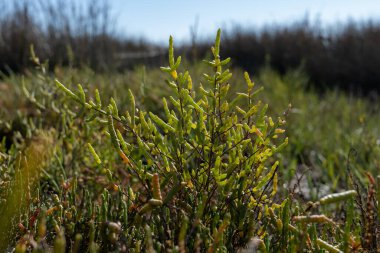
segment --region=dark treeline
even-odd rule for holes
[[[322,27],[318,24],[311,24],[307,19],[287,26],[273,26],[258,30],[249,30],[238,27],[229,30],[224,35],[222,44],[223,48],[222,53],[226,56],[231,57],[235,66],[241,67],[251,72],[257,71],[262,67],[268,65],[280,73],[284,73],[289,70],[301,67],[308,75],[312,83],[320,90],[337,87],[350,92],[358,92],[362,94],[367,94],[373,91],[380,92],[380,23],[372,21],[362,22],[348,22],[344,24],[327,27]],[[197,44],[197,55],[204,56],[209,50],[210,42],[202,42]]]
[[[0,0],[0,70],[6,73],[12,71],[19,72],[31,66],[29,48],[33,44],[37,55],[43,59],[48,59],[50,66],[60,65],[88,66],[96,70],[121,70],[140,64],[156,66],[166,63],[166,49],[159,45],[154,45],[148,41],[132,39],[128,35],[120,36],[115,29],[116,21],[106,0],[69,1],[65,0],[56,0],[14,1]],[[250,30],[237,27],[223,32],[223,54],[232,58],[233,64],[252,72],[257,71],[266,64],[281,73],[301,66],[308,75],[317,88],[336,87],[349,91],[366,94],[372,91],[380,92],[380,23],[375,21],[359,22],[348,22],[344,24],[327,27],[304,21],[285,26],[274,26]],[[184,44],[179,50],[193,60],[204,57],[209,50],[210,41],[197,41],[194,37],[190,46]]]
[[[337,87],[347,91],[366,93],[373,91],[380,92],[380,23],[372,21],[362,22],[348,22],[342,25],[328,28],[318,25],[311,25],[307,20],[287,27],[276,27],[264,29],[258,32],[235,29],[225,37],[223,52],[234,59],[235,64],[249,70],[256,70],[266,64],[283,74],[290,69],[302,67],[309,76],[313,84],[322,90],[329,87]]]
[[[87,66],[97,70],[108,70],[117,67],[116,63],[120,62],[120,52],[146,52],[156,48],[142,40],[125,39],[115,31],[115,24],[116,20],[111,12],[111,8],[106,0],[86,0],[82,1],[66,0],[53,0],[49,1],[37,0],[24,0],[16,1],[0,0],[0,70],[6,73],[10,71],[18,73],[31,65],[30,56],[30,45],[33,45],[36,53],[41,59],[48,59],[50,66],[61,65]]]

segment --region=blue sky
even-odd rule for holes
[[[300,20],[307,15],[312,22],[315,21],[325,24],[331,24],[337,22],[343,22],[349,19],[360,20],[365,20],[369,18],[380,20],[380,0],[275,0],[187,0],[110,0],[110,4],[117,17],[118,30],[127,36],[150,38],[153,42],[161,42],[166,43],[170,33],[179,41],[187,40],[190,36],[190,28],[198,19],[198,35],[202,37],[213,35],[219,27],[230,27],[234,24],[240,24],[244,27],[254,27],[259,28],[266,24],[285,24],[293,21]]]

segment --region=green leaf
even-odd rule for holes
[[[118,150],[120,150],[120,143],[118,138],[117,137],[113,122],[113,118],[112,115],[109,115],[108,118],[108,130],[110,134],[112,143],[114,147]]]
[[[95,89],[95,99],[98,110],[99,109],[102,107],[102,104],[100,96],[99,91],[98,89]]]
[[[115,100],[111,97],[110,101],[111,105],[110,103],[111,107],[110,107],[112,112],[113,113],[111,114],[117,118],[119,118],[119,115],[117,105]]]
[[[176,61],[173,67],[171,68],[174,70],[178,68],[181,62],[181,56],[179,56]]]
[[[218,57],[219,56],[220,48],[220,43],[221,33],[221,29],[218,29],[215,41],[214,54],[215,57]]]
[[[168,132],[175,132],[175,129],[173,127],[166,123],[160,118],[156,115],[151,112],[149,112],[149,115],[152,120],[167,133]]]
[[[87,143],[87,145],[89,149],[89,150],[91,153],[96,163],[99,165],[101,164],[101,161],[95,150],[91,144],[89,143]]]
[[[173,38],[171,35],[169,38],[169,65],[171,69],[172,70],[173,70],[174,64],[174,53]]]
[[[277,160],[273,165],[270,172],[265,175],[258,183],[253,189],[254,192],[260,190],[265,184],[269,182],[269,181],[272,177],[276,171],[277,167],[279,163]]]
[[[78,96],[73,93],[73,92],[66,87],[56,79],[55,80],[56,85],[70,97],[77,101],[81,101]]]
[[[82,102],[85,103],[86,103],[86,96],[82,86],[79,84],[78,85],[79,97]]]
[[[128,89],[128,98],[130,105],[131,109],[130,110],[131,122],[133,128],[135,125],[135,114],[136,110],[135,99],[133,94],[131,90],[132,89]]]

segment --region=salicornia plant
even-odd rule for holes
[[[169,41],[169,66],[161,69],[171,76],[167,83],[173,89],[173,95],[162,99],[165,118],[136,108],[133,94],[129,90],[129,109],[125,113],[119,111],[113,98],[107,108],[102,105],[100,93],[96,92],[94,101],[89,99],[80,85],[76,94],[58,81],[57,85],[95,118],[97,117],[107,121],[109,134],[114,148],[132,179],[127,187],[123,188],[114,180],[115,188],[124,194],[122,203],[127,206],[124,217],[114,217],[118,220],[109,220],[107,207],[99,212],[104,214],[102,222],[120,222],[124,230],[119,243],[139,248],[144,251],[165,251],[170,249],[182,252],[192,252],[196,250],[211,252],[235,250],[245,245],[253,236],[261,235],[265,206],[272,206],[274,195],[277,189],[278,162],[273,155],[286,145],[287,139],[281,141],[280,135],[285,131],[281,128],[285,121],[280,118],[276,121],[266,115],[267,106],[254,98],[260,89],[254,91],[254,84],[245,72],[245,79],[247,84],[245,93],[229,94],[231,73],[225,67],[231,59],[220,59],[220,29],[216,37],[215,46],[211,48],[213,59],[206,62],[212,70],[212,74],[204,74],[204,82],[199,85],[193,85],[189,72],[179,72],[181,57],[175,59],[172,36]],[[97,154],[94,148],[89,144],[89,149],[98,165],[102,165],[102,153]],[[108,202],[109,195],[102,196],[103,202]],[[109,170],[109,181],[113,180]]]

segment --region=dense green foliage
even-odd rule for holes
[[[169,67],[161,69],[169,73],[172,80],[166,82],[173,90],[173,95],[163,99],[165,120],[151,112],[147,113],[136,109],[134,95],[128,91],[129,108],[124,116],[120,115],[114,99],[112,99],[107,111],[103,110],[100,95],[96,93],[96,102],[87,101],[83,88],[79,87],[79,95],[75,94],[58,81],[55,82],[67,95],[93,113],[90,117],[94,119],[99,114],[105,116],[112,144],[126,165],[126,170],[132,176],[125,201],[126,209],[135,206],[136,212],[124,213],[133,221],[125,220],[122,224],[129,236],[126,240],[143,240],[146,236],[139,238],[135,233],[145,234],[140,229],[149,230],[154,236],[149,247],[167,249],[179,247],[182,252],[187,248],[192,252],[198,248],[214,251],[221,246],[230,251],[245,245],[260,227],[255,224],[258,216],[263,216],[260,211],[265,204],[272,204],[270,196],[277,192],[267,188],[274,178],[277,189],[277,171],[278,163],[269,159],[286,144],[273,145],[272,140],[285,131],[278,127],[284,124],[280,118],[275,124],[272,119],[265,116],[267,107],[259,102],[254,102],[253,84],[246,72],[247,92],[239,94],[232,102],[227,97],[230,85],[228,81],[232,75],[229,71],[221,68],[230,61],[220,59],[219,54],[220,32],[218,33],[215,45],[212,49],[214,60],[207,62],[214,70],[214,75],[205,75],[206,83],[197,89],[193,88],[192,80],[188,72],[177,73],[181,58],[174,59],[173,39],[170,39],[169,54]],[[103,163],[89,143],[90,150],[99,166]],[[244,110],[237,105],[243,99],[247,100],[248,107]],[[107,170],[111,182],[113,173]],[[108,220],[105,215],[103,222]],[[133,247],[127,244],[127,248]]]
[[[0,135],[3,139],[0,149],[0,224],[0,250],[16,248],[17,252],[31,251],[78,252],[114,251],[119,252],[215,252],[236,251],[248,244],[264,252],[326,251],[333,252],[360,250],[370,252],[378,249],[379,231],[379,184],[370,174],[376,175],[379,161],[378,130],[376,126],[380,123],[377,104],[332,91],[320,96],[306,89],[308,81],[300,71],[293,71],[283,76],[265,68],[252,82],[247,73],[235,68],[233,75],[225,69],[229,61],[220,59],[220,32],[218,32],[211,59],[202,64],[188,66],[188,71],[181,71],[180,58],[175,59],[172,38],[169,47],[169,66],[162,69],[165,73],[141,67],[132,72],[112,75],[97,74],[88,69],[55,69],[54,76],[48,73],[47,64],[31,54],[38,71],[28,73],[26,77],[11,76],[1,84],[0,103],[4,114],[0,123]],[[289,141],[281,136],[286,131]]]

